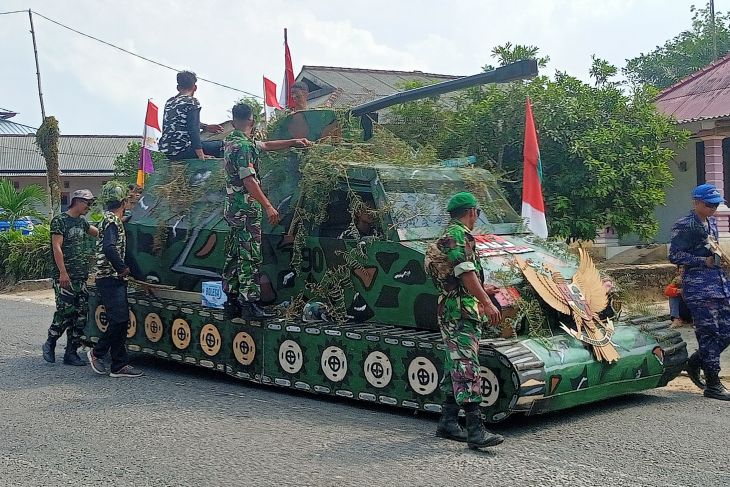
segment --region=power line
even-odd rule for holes
[[[27,10],[15,10],[17,11],[12,11],[0,12],[0,15],[14,14],[17,13],[27,13]]]
[[[50,22],[75,33],[106,45],[120,51],[138,58],[156,65],[179,73],[181,70],[130,51],[111,43],[85,33],[48,17],[36,11],[33,11],[34,14]],[[197,76],[197,79],[220,87],[246,94],[255,98],[262,99],[264,98],[262,96],[221,83],[208,79]],[[26,10],[19,11],[7,12],[10,13],[27,12]]]

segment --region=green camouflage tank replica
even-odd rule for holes
[[[269,134],[269,139],[301,137],[322,141],[312,148],[265,154],[258,169],[264,191],[282,216],[275,228],[263,221],[262,300],[276,306],[278,317],[263,322],[224,318],[222,310],[201,306],[201,288],[204,282],[220,282],[228,227],[222,215],[225,179],[221,160],[190,160],[160,165],[150,178],[126,228],[131,271],[138,280],[156,283],[153,288],[129,293],[128,349],[175,361],[215,369],[241,379],[293,389],[415,409],[438,412],[445,397],[439,387],[446,354],[436,320],[437,289],[423,267],[428,244],[440,235],[448,221],[445,206],[451,194],[468,189],[478,196],[484,210],[474,231],[487,282],[500,288],[497,298],[506,321],[480,342],[484,418],[494,423],[516,413],[534,414],[559,410],[619,395],[664,386],[680,373],[688,354],[678,331],[668,329],[668,323],[645,318],[615,321],[610,339],[620,358],[615,362],[597,361],[591,347],[567,331],[572,319],[547,305],[519,265],[545,266],[570,281],[579,268],[575,257],[525,231],[518,216],[504,198],[493,175],[462,160],[441,161],[404,149],[404,144],[383,129],[331,110],[308,110],[285,116]],[[86,340],[94,342],[107,327],[103,308],[92,291]],[[367,213],[372,231],[364,236],[353,220]],[[490,80],[502,81],[526,76],[522,73]]]

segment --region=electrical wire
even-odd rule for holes
[[[179,73],[181,70],[130,51],[111,43],[85,33],[46,16],[36,11],[32,11],[33,14],[61,27],[75,33],[106,45],[122,52],[133,56],[156,65]],[[263,99],[262,96],[221,83],[198,76],[197,79],[217,86],[245,94],[258,99]],[[26,10],[18,10],[20,11],[0,12],[0,14],[5,14],[27,12]]]
[[[0,15],[14,14],[17,13],[26,13],[29,11],[27,10],[15,10],[17,11],[12,11],[0,12]]]

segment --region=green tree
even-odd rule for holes
[[[657,92],[649,88],[639,88],[627,94],[611,78],[616,68],[595,57],[592,70],[598,85],[592,86],[575,77],[559,72],[552,77],[540,76],[528,81],[470,89],[459,95],[458,110],[445,116],[449,126],[442,136],[431,139],[439,157],[448,158],[460,155],[477,155],[478,164],[492,170],[506,182],[504,187],[509,200],[517,209],[521,204],[525,100],[531,98],[538,131],[544,176],[543,189],[551,235],[569,238],[594,239],[598,231],[607,225],[613,226],[620,235],[634,233],[649,240],[659,228],[653,209],[665,202],[665,190],[672,180],[668,164],[675,154],[669,146],[683,144],[688,137],[667,118],[656,111],[652,101]],[[443,100],[431,107],[433,113],[421,115],[428,123],[422,130],[430,130],[433,118],[453,109]],[[419,134],[419,127],[410,127],[400,134]],[[409,142],[416,144],[418,137],[411,137]]]
[[[114,178],[128,183],[136,183],[141,147],[141,142],[130,142],[127,147],[127,152],[118,156],[115,160],[114,165]],[[152,152],[151,154],[154,166],[166,160],[165,156],[160,152]]]
[[[43,219],[44,215],[39,212],[37,208],[43,206],[47,201],[47,192],[39,185],[34,184],[23,187],[22,189],[16,190],[12,182],[6,179],[0,179],[0,218],[9,222],[12,229],[16,220],[23,216],[31,216]]]
[[[538,57],[539,48],[531,45],[512,44],[510,41],[504,44],[496,46],[491,50],[491,56],[497,60],[499,66],[504,66],[521,60],[536,59],[539,67],[544,68],[550,60],[549,56]],[[494,70],[494,66],[488,64],[483,67],[484,71]]]
[[[647,53],[628,60],[624,72],[628,79],[635,84],[649,84],[660,89],[666,88],[705,66],[715,60],[713,29],[709,8],[697,8],[693,6],[689,9],[692,13],[692,24],[690,29],[682,32],[655,49]],[[714,27],[717,45],[717,57],[721,57],[730,52],[730,13],[716,12]]]

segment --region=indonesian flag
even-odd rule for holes
[[[291,92],[291,88],[295,81],[295,78],[293,70],[291,56],[288,44],[287,33],[287,29],[284,29],[285,53],[285,68],[284,79],[283,81],[280,101],[280,105],[286,108],[290,108],[293,106],[294,102]]]
[[[264,92],[265,98],[264,97],[265,106],[279,109],[283,109],[277,100],[276,93],[276,84],[264,76],[263,79],[264,88]]]
[[[547,238],[548,234],[541,184],[542,176],[542,169],[537,136],[530,101],[528,97],[526,104],[525,134],[523,155],[524,159],[523,189],[522,202],[522,217],[531,231],[540,237]]]
[[[149,174],[154,172],[153,162],[151,155],[151,151],[159,152],[158,143],[161,133],[158,118],[158,107],[148,100],[145,122],[143,133],[143,140],[138,167],[137,182],[139,186],[144,187],[144,175]]]

